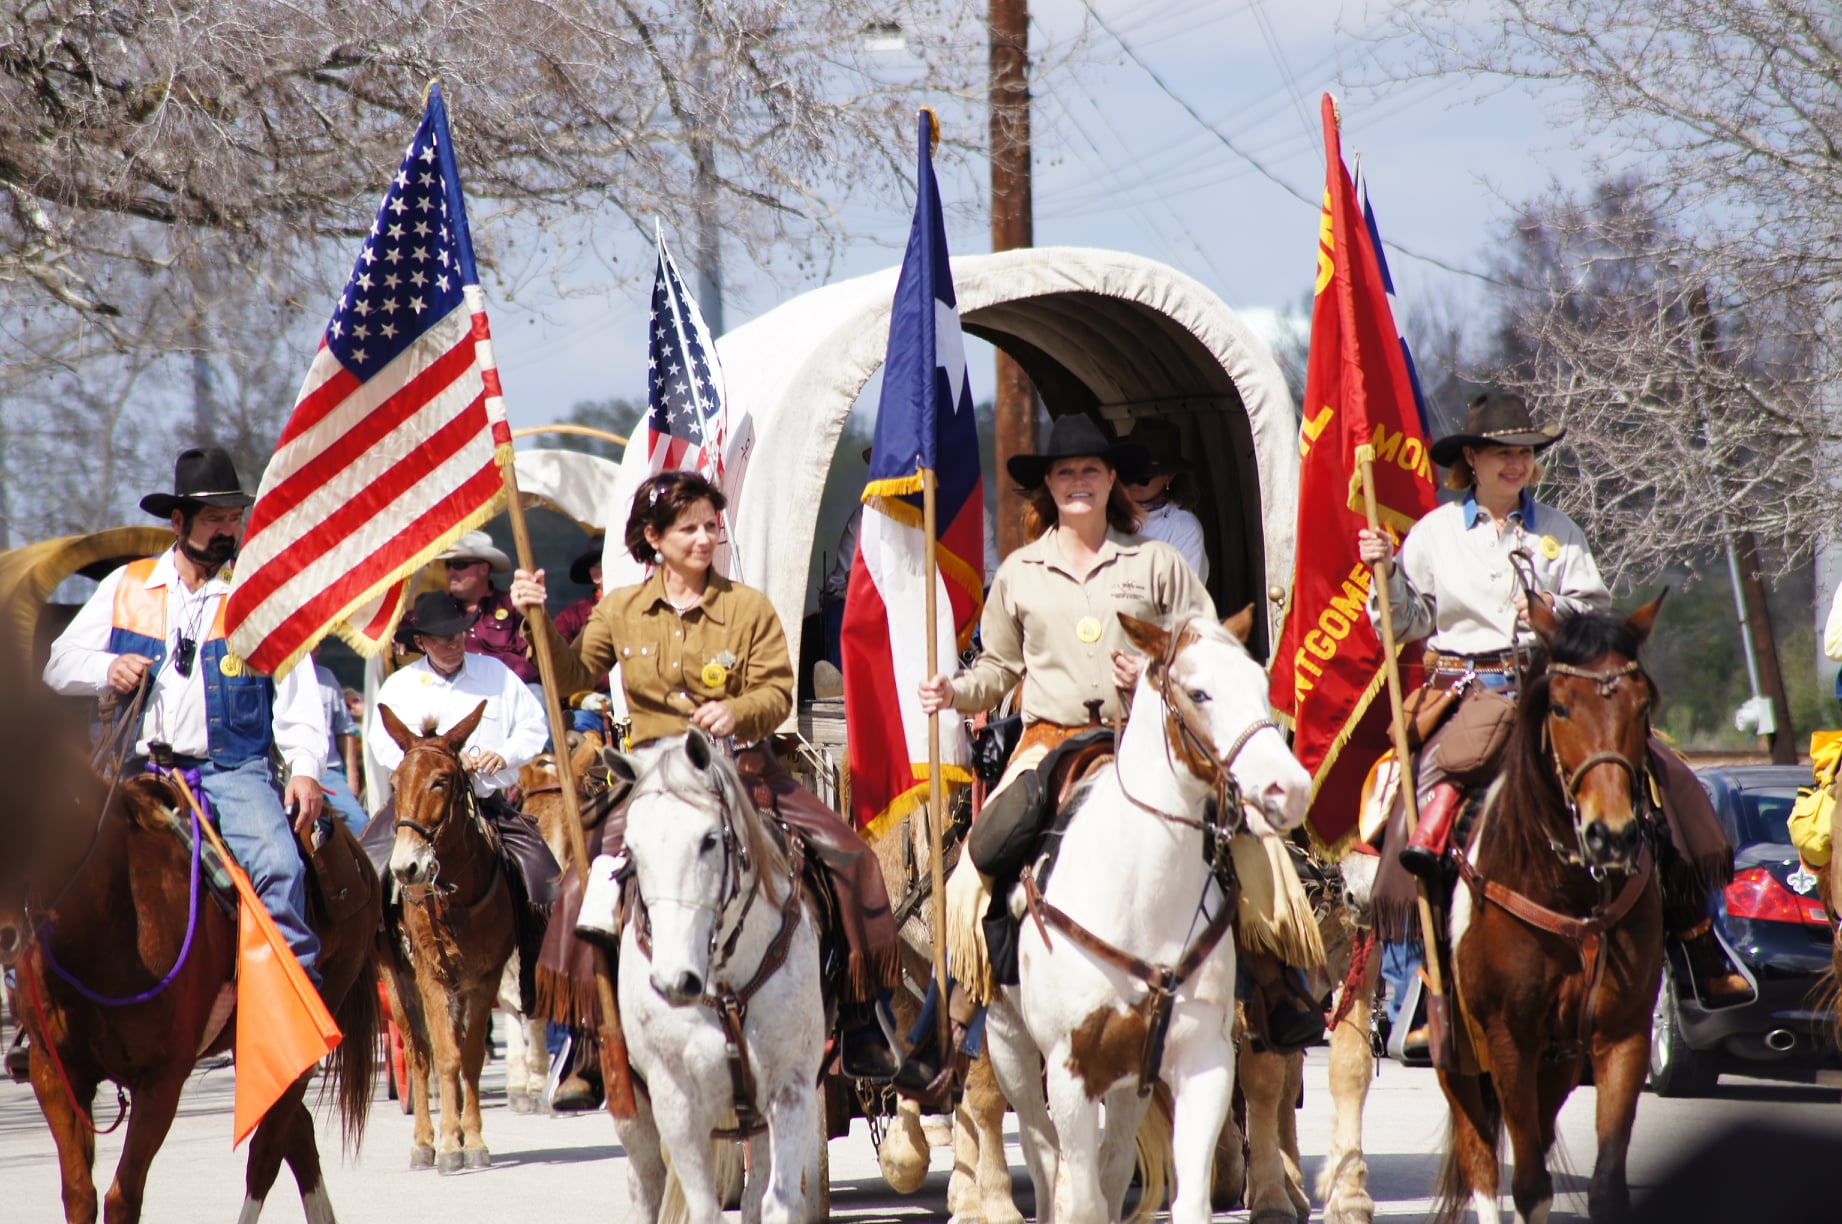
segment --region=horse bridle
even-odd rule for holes
[[[1641,767],[1635,765],[1621,752],[1603,751],[1592,754],[1569,771],[1559,754],[1559,750],[1548,730],[1547,720],[1554,717],[1551,710],[1544,718],[1543,736],[1576,840],[1576,847],[1570,851],[1550,834],[1549,840],[1556,853],[1570,865],[1583,866],[1597,878],[1603,878],[1607,869],[1588,865],[1584,837],[1579,821],[1578,796],[1588,772],[1602,765],[1615,765],[1625,770],[1633,810],[1641,814],[1650,810],[1645,783],[1649,776],[1648,763]],[[1549,675],[1562,675],[1591,681],[1601,698],[1611,698],[1626,677],[1643,674],[1640,663],[1634,659],[1619,667],[1595,670],[1558,662],[1550,662],[1546,669]]]
[[[457,801],[466,806],[467,814],[477,821],[481,819],[477,799],[473,791],[472,782],[463,765],[460,771],[461,785],[459,796],[450,798],[441,820],[434,828],[399,816],[394,823],[395,830],[415,833],[429,845],[433,861],[433,869],[426,883],[401,886],[408,890],[453,892],[456,885],[441,883],[439,877],[440,867],[439,838],[443,831],[451,827],[450,821]],[[433,752],[459,764],[459,757],[448,749],[432,744],[414,745],[404,752],[404,761],[415,752]]]

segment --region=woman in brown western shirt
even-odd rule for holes
[[[696,473],[666,472],[648,479],[636,492],[624,539],[633,557],[656,568],[647,581],[608,593],[596,607],[573,647],[548,626],[556,682],[564,693],[589,689],[617,663],[631,716],[634,745],[699,728],[717,740],[734,740],[737,768],[751,785],[755,800],[801,834],[825,870],[839,904],[839,930],[829,933],[842,944],[844,971],[837,978],[847,1074],[886,1079],[896,1066],[873,1010],[879,995],[899,984],[899,945],[884,883],[874,854],[848,824],[794,782],[766,742],[792,708],[793,678],[786,641],[776,610],[762,592],[724,578],[712,566],[726,500],[720,491]],[[511,588],[512,603],[522,611],[544,603],[543,573],[519,570]]]

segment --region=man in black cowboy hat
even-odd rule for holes
[[[222,611],[250,495],[243,491],[230,456],[219,447],[186,449],[176,459],[173,493],[149,493],[141,508],[170,522],[176,537],[174,547],[157,557],[135,561],[107,576],[54,646],[43,678],[63,695],[129,695],[147,686],[135,752],[171,751],[175,765],[195,777],[224,837],[307,974],[317,985],[318,940],[305,918],[306,867],[293,839],[309,829],[322,811],[321,773],[329,735],[312,667],[296,667],[278,681],[255,672],[227,648]],[[285,765],[285,778],[278,778],[270,762],[272,749]]]
[[[556,615],[553,622],[557,631],[566,641],[574,643],[586,625],[602,595],[602,560],[605,540],[603,535],[594,535],[572,562],[569,573],[572,582],[591,587],[591,594],[569,605]],[[588,709],[575,709],[573,725],[577,731],[597,730],[601,726],[597,713]],[[594,691],[603,694],[610,693],[609,677],[602,675]],[[562,694],[567,699],[575,694]]]
[[[519,938],[525,1011],[534,1007],[534,973],[544,928],[544,914],[553,899],[559,869],[532,820],[506,803],[502,793],[517,783],[519,769],[542,751],[550,733],[544,708],[517,676],[495,657],[469,650],[468,632],[480,618],[479,610],[466,611],[446,592],[424,592],[402,622],[410,645],[424,657],[388,676],[377,692],[365,733],[370,752],[384,769],[394,772],[405,753],[385,728],[381,714],[386,707],[412,733],[425,734],[453,727],[484,701],[487,708],[461,755],[481,811],[498,830],[506,864],[524,903],[520,907]],[[381,874],[386,869],[395,835],[395,808],[392,800],[376,814],[361,840]]]

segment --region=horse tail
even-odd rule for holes
[[[1163,1208],[1168,1201],[1174,1163],[1173,1140],[1173,1108],[1169,1094],[1154,1090],[1135,1137],[1135,1156],[1141,1192],[1135,1209],[1127,1224],[1142,1224]]]
[[[349,1158],[356,1156],[368,1118],[371,1101],[376,1088],[379,1036],[382,1027],[377,955],[374,943],[366,940],[362,963],[352,984],[333,1015],[344,1037],[340,1046],[329,1062],[325,1091],[336,1091],[343,1144]]]
[[[1470,1175],[1459,1155],[1456,1134],[1457,1113],[1461,1107],[1455,1099],[1451,1104],[1446,1135],[1445,1154],[1435,1185],[1435,1207],[1430,1219],[1433,1224],[1455,1224],[1464,1217],[1472,1204],[1473,1188]],[[1493,1162],[1497,1162],[1502,1128],[1502,1108],[1489,1075],[1480,1075],[1470,1080],[1469,1088],[1455,1075],[1447,1091],[1471,1096],[1481,1136],[1489,1149]]]

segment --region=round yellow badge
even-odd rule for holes
[[[243,670],[243,661],[233,653],[226,653],[220,660],[220,672],[227,677],[235,677],[241,674]]]
[[[1542,555],[1550,561],[1558,559],[1561,551],[1561,545],[1557,538],[1551,535],[1543,535],[1540,544]]]
[[[1102,632],[1101,623],[1096,619],[1090,616],[1083,618],[1077,622],[1076,629],[1077,636],[1082,642],[1091,644],[1099,640]]]
[[[706,664],[702,669],[700,676],[701,681],[706,688],[720,688],[725,685],[728,677],[728,669],[718,663],[712,662]]]
[[[503,621],[509,618],[509,613],[507,609],[503,608],[498,608],[494,614],[494,619]]]

